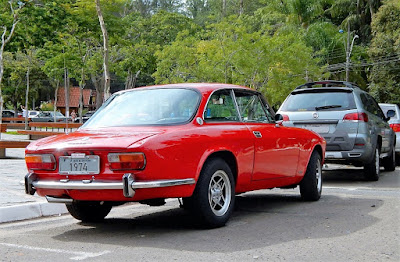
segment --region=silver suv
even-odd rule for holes
[[[325,157],[327,162],[350,164],[357,166],[364,166],[365,177],[370,180],[378,181],[381,163],[387,171],[393,171],[396,165],[395,160],[394,147],[396,142],[395,135],[388,123],[389,118],[385,117],[377,102],[367,93],[354,84],[348,82],[325,80],[327,81],[311,82],[297,87],[284,101],[278,112],[283,118],[283,125],[309,129],[319,134],[325,138],[327,145]]]

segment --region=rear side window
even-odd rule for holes
[[[243,122],[264,123],[272,123],[273,119],[271,114],[266,107],[258,94],[246,92],[239,91],[235,90],[235,95],[238,106]]]
[[[383,119],[384,119],[384,115],[381,109],[376,101],[370,96],[366,94],[363,93],[359,95],[364,106],[364,109],[373,114]]]
[[[288,111],[292,112],[303,111],[337,111],[355,109],[356,107],[353,95],[351,92],[334,92],[330,91],[328,92],[308,92],[292,93],[284,103],[280,109],[282,111]]]

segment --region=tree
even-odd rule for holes
[[[172,44],[166,46],[160,51],[156,53],[158,59],[157,70],[154,74],[157,83],[194,82],[220,82],[247,85],[263,92],[270,98],[270,102],[276,105],[282,102],[283,100],[296,84],[304,83],[305,78],[311,79],[323,77],[321,68],[318,64],[318,60],[313,58],[313,49],[306,46],[300,33],[293,31],[283,31],[273,36],[252,32],[248,22],[243,18],[235,18],[231,17],[219,23],[212,24],[200,35],[191,35],[187,30],[182,32]]]
[[[395,103],[400,104],[400,22],[398,18],[400,17],[400,5],[398,1],[392,0],[383,5],[374,16],[372,24],[372,29],[373,37],[369,51],[372,61],[372,66],[369,78],[371,82],[370,91],[378,101],[383,102]]]
[[[110,86],[111,80],[109,66],[109,41],[107,29],[105,25],[103,15],[101,10],[100,1],[101,0],[95,0],[97,14],[102,32],[103,40],[103,58],[104,80],[104,100],[107,100],[110,95]]]
[[[11,27],[8,32],[7,24],[5,23],[0,27],[3,29],[3,33],[1,34],[0,57],[0,123],[2,123],[2,119],[3,101],[4,103],[2,92],[2,82],[4,71],[3,52],[4,54],[5,47],[10,41],[14,33],[16,26],[17,25],[19,21],[19,16],[18,18],[19,11],[23,6],[24,4],[22,2],[18,2],[18,6],[16,11],[15,8],[15,1],[10,0],[12,1],[9,2],[9,6],[11,13]],[[6,20],[7,17],[3,16],[2,16],[2,21],[8,22]]]

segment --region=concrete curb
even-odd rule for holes
[[[4,223],[8,222],[24,220],[47,216],[51,216],[55,215],[68,213],[67,208],[66,210],[65,204],[54,203],[40,202],[32,203],[23,204],[12,206],[0,207],[0,223]]]

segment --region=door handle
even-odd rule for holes
[[[257,131],[253,131],[253,135],[254,134],[256,138],[261,138],[262,136],[261,132]]]

